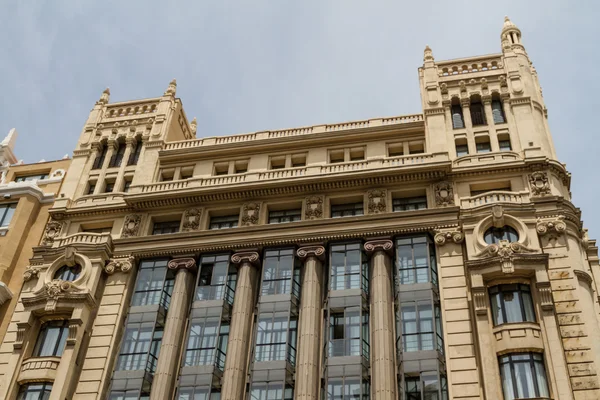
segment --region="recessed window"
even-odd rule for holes
[[[38,174],[26,175],[18,176],[15,178],[15,182],[22,182],[38,180],[47,179],[49,174],[45,173],[41,173],[43,174]]]
[[[223,175],[227,175],[229,170],[229,163],[215,163],[214,166],[214,175],[218,176]]]
[[[388,145],[388,156],[390,157],[403,156],[404,154],[403,143],[391,143],[389,144]]]
[[[278,157],[271,157],[270,162],[270,169],[284,169],[285,167],[286,161],[286,157],[284,156],[280,156]]]
[[[17,205],[17,203],[12,203],[8,204],[4,204],[0,205],[0,227],[3,228],[7,228],[9,225],[15,212]]]
[[[510,192],[512,190],[510,181],[502,181],[498,182],[488,182],[480,184],[474,184],[470,186],[470,196],[477,196],[486,193],[494,191],[506,191]]]
[[[210,218],[209,229],[213,230],[233,228],[238,226],[239,215],[235,215],[223,216],[214,216]]]
[[[39,383],[32,383],[21,385],[18,395],[17,400],[45,400],[49,399],[53,387],[51,383],[45,382]]]
[[[521,284],[505,284],[488,288],[492,313],[492,317],[494,325],[499,325],[507,323],[532,322],[536,321],[531,292],[529,285]]]
[[[179,229],[181,221],[167,221],[163,222],[155,222],[153,225],[152,235],[170,234],[179,232]]]
[[[78,278],[82,270],[81,265],[77,264],[73,266],[69,266],[65,265],[59,268],[55,273],[53,279],[56,279],[66,281],[73,281]]]
[[[360,243],[342,244],[332,245],[330,249],[330,265],[331,271],[330,290],[361,289],[368,293],[368,263],[364,254]]]
[[[265,251],[263,266],[263,275],[261,291],[262,296],[268,295],[287,294],[293,293],[297,297],[299,297],[300,287],[299,278],[300,268],[296,265],[296,261],[293,248],[285,248],[281,249],[274,249]]]
[[[477,126],[486,125],[486,120],[485,116],[484,107],[481,101],[481,97],[477,95],[471,96],[471,101],[470,108],[471,118],[473,126]]]
[[[498,357],[503,391],[505,400],[510,400],[536,398],[550,398],[544,362],[542,354],[538,353],[513,353]]]
[[[180,172],[180,179],[182,180],[189,179],[193,177],[194,168],[193,166],[189,166],[187,167],[181,167]]]
[[[501,124],[506,122],[506,118],[504,112],[502,103],[498,95],[494,94],[492,98],[492,103],[491,105],[494,124]]]
[[[511,151],[512,149],[510,138],[508,134],[501,134],[503,135],[498,135],[499,149],[501,151]]]
[[[409,211],[425,209],[427,208],[427,200],[426,196],[415,196],[417,197],[395,198],[393,200],[393,212],[404,211]]]
[[[484,137],[477,137],[476,140],[476,149],[477,153],[487,153],[491,152],[491,147],[489,139],[490,138],[486,136]]]
[[[132,152],[130,154],[127,165],[137,165],[141,153],[142,145],[141,141],[138,140],[138,141],[135,145]]]
[[[364,147],[360,147],[356,148],[351,148],[349,152],[350,157],[350,161],[355,161],[364,160],[365,158],[365,152]]]
[[[289,312],[278,312],[274,313],[262,313],[258,315],[257,329],[256,334],[255,361],[259,362],[268,361],[280,361],[287,360],[291,365],[295,365],[296,349],[297,327],[297,322],[295,318],[290,318]]]
[[[343,148],[338,150],[330,150],[329,153],[329,162],[332,163],[343,163],[345,160],[344,156],[344,152]]]
[[[94,193],[96,186],[96,182],[89,181],[88,186],[87,194],[90,195],[94,194]]]
[[[168,169],[163,169],[161,172],[160,181],[163,182],[172,181],[174,178],[175,169],[174,168],[170,168]]]
[[[126,147],[125,143],[119,142],[117,144],[118,147],[112,156],[109,162],[109,168],[118,167],[120,167],[123,159],[126,148]]]
[[[290,210],[281,210],[269,211],[269,224],[273,224],[293,222],[300,221],[301,219],[301,209],[292,209]]]
[[[506,240],[510,242],[518,242],[519,238],[518,232],[513,228],[506,225],[500,228],[492,227],[487,230],[484,235],[484,241],[488,244],[498,244],[502,240]]]
[[[104,161],[106,157],[108,148],[106,144],[104,144],[99,152],[97,152],[96,157],[93,164],[92,169],[99,169],[103,167]]]
[[[432,301],[419,301],[401,304],[401,309],[402,343],[404,352],[435,350],[443,352],[443,337],[441,327],[441,317],[439,305],[430,303]]]
[[[69,323],[66,319],[59,321],[51,321],[44,324],[41,327],[32,356],[35,357],[46,357],[55,356],[60,357],[64,350],[69,329]]]
[[[107,227],[88,228],[82,227],[82,230],[80,231],[87,233],[98,233],[96,234],[111,233],[112,231],[112,226],[105,226]]]
[[[107,181],[105,185],[105,189],[104,192],[107,193],[112,193],[114,190],[115,182],[113,181]]]
[[[455,142],[457,157],[460,157],[468,155],[469,153],[468,145],[466,139],[462,138],[464,139],[457,139]]]
[[[432,241],[426,236],[416,236],[418,237],[400,238],[396,239],[396,250],[399,281],[401,285],[407,284],[424,283],[430,282],[436,285],[438,280],[437,271],[435,247]]]
[[[368,314],[358,307],[349,307],[341,312],[331,313],[329,321],[329,357],[352,356],[363,356],[368,358],[369,343],[368,330],[369,332],[368,321]]]
[[[421,154],[425,152],[424,149],[424,143],[422,142],[418,142],[416,143],[410,143],[409,146],[409,154]]]
[[[302,153],[298,154],[292,154],[291,159],[291,166],[294,167],[301,167],[306,166],[306,153]]]
[[[459,99],[455,97],[455,98],[452,99],[451,112],[452,121],[453,129],[461,129],[465,127],[462,109]]]
[[[132,178],[125,178],[123,189],[123,192],[127,193],[128,192],[129,192],[132,182]]]
[[[246,173],[248,170],[248,160],[242,160],[238,161],[235,161],[234,168],[234,173],[237,174]]]
[[[359,216],[363,215],[364,209],[363,202],[355,202],[357,203],[335,204],[331,204],[331,218],[336,218],[354,216]]]

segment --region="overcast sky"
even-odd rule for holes
[[[600,144],[597,127],[599,80],[597,76],[600,2],[596,1],[396,1],[291,1],[279,0],[170,2],[166,1],[34,1],[0,0],[0,86],[1,90],[0,133],[3,137],[14,126],[19,132],[15,154],[26,162],[55,159],[72,152],[90,109],[105,87],[111,87],[111,102],[160,96],[172,78],[177,78],[178,92],[189,118],[198,117],[198,136],[222,135],[420,112],[417,68],[422,64],[423,48],[429,43],[437,60],[500,52],[500,34],[505,14],[522,30],[522,40],[538,72],[549,113],[549,120],[559,158],[573,175],[572,193],[594,238],[600,236],[600,208],[596,207],[600,191],[597,173]]]

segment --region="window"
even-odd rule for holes
[[[200,270],[198,280],[198,286],[196,290],[196,300],[202,301],[205,300],[218,300],[225,299],[229,304],[233,304],[233,299],[237,276],[237,269],[230,265],[230,254],[220,254],[218,255],[209,255],[201,257],[200,266]]]
[[[92,169],[99,169],[103,167],[104,161],[106,157],[108,148],[106,144],[102,146],[102,148],[97,154],[93,164]]]
[[[405,382],[405,400],[448,400],[448,390],[446,377],[443,375],[438,376],[437,372],[431,371],[433,372],[424,372],[419,376],[405,376],[404,380]]]
[[[400,238],[396,240],[396,245],[397,265],[400,284],[406,284],[425,283],[430,282],[437,285],[437,271],[435,249],[433,242],[426,236],[419,236],[421,237]]]
[[[124,182],[123,191],[124,192],[126,193],[129,192],[132,182],[132,178],[126,178]]]
[[[393,199],[393,212],[404,211],[409,211],[416,210],[427,209],[427,200],[426,196],[420,196],[416,197],[398,198]]]
[[[351,148],[349,151],[350,161],[355,161],[364,160],[365,158],[365,151],[364,147],[359,147],[357,148]]]
[[[360,243],[350,243],[348,244],[339,244],[330,246],[330,263],[331,269],[330,290],[361,289],[368,293],[368,262],[362,251],[362,247]]]
[[[338,150],[330,150],[329,153],[329,162],[332,163],[343,163],[345,160],[345,153],[344,149],[340,149]]]
[[[160,350],[163,332],[162,327],[155,327],[153,322],[129,322],[125,328],[125,332],[123,336],[123,342],[117,362],[116,370],[124,371],[125,370],[144,370],[154,374]]]
[[[306,160],[307,156],[306,153],[301,153],[297,154],[292,154],[291,157],[291,166],[294,167],[301,167],[306,166]]]
[[[329,321],[329,357],[346,356],[362,356],[369,359],[369,317],[367,313],[363,311],[358,307],[350,307],[339,313],[331,313]]]
[[[160,235],[165,234],[178,233],[181,221],[167,221],[163,222],[155,222],[153,225],[152,235]]]
[[[403,146],[403,143],[392,143],[388,144],[388,157],[404,156]]]
[[[264,361],[280,361],[287,360],[291,365],[295,365],[297,332],[297,320],[289,317],[289,312],[285,312],[267,313],[261,313],[258,318],[256,337],[255,361],[259,362]]]
[[[15,182],[24,182],[29,181],[47,179],[49,174],[45,173],[41,173],[43,174],[38,174],[28,175],[18,176],[15,178]]]
[[[210,218],[209,229],[214,230],[219,229],[223,229],[234,228],[238,226],[239,215],[235,215],[223,216],[214,216]]]
[[[65,265],[59,268],[54,274],[53,279],[57,279],[65,281],[73,281],[78,278],[82,270],[81,265],[77,264],[73,266],[69,266]]]
[[[127,165],[137,165],[141,152],[142,146],[142,142],[138,141],[130,154]]]
[[[458,157],[460,157],[468,155],[469,153],[468,145],[465,139],[457,139],[455,143],[456,147],[457,158]]]
[[[112,390],[109,394],[108,400],[149,400],[150,396],[149,391],[137,389],[133,389],[129,390]]]
[[[295,268],[296,261],[293,248],[287,248],[288,249],[266,250],[264,256],[263,275],[261,295],[265,295],[288,294],[292,293],[298,298],[300,294],[299,274],[300,270],[299,265]]]
[[[510,181],[501,181],[499,182],[488,182],[481,184],[474,184],[470,186],[470,194],[472,197],[487,193],[494,191],[506,191],[510,192],[512,190]]]
[[[502,240],[506,240],[510,242],[516,242],[519,240],[519,236],[516,230],[509,226],[506,225],[500,228],[492,227],[487,230],[484,235],[484,241],[488,244],[498,244]]]
[[[229,173],[229,165],[228,161],[223,163],[214,163],[214,174],[215,176],[226,175]]]
[[[220,317],[207,317],[209,318],[195,319],[191,321],[185,354],[184,355],[183,366],[216,365],[221,371],[224,370],[226,349],[222,347],[224,342],[226,344],[229,332],[229,324],[224,324],[220,326]]]
[[[443,352],[443,339],[441,327],[441,317],[439,305],[433,305],[429,300],[401,304],[400,314],[402,335],[402,348],[404,352],[436,350]]]
[[[476,138],[476,152],[479,153],[487,153],[491,152],[491,147],[490,142],[488,137],[486,136],[487,137],[482,137]]]
[[[270,169],[284,169],[286,165],[286,157],[284,156],[281,156],[277,157],[271,157],[270,162]]]
[[[0,205],[0,227],[3,228],[8,228],[8,227],[15,212],[17,205],[17,203],[12,203],[8,204],[4,204]]]
[[[250,393],[250,400],[294,400],[294,394],[293,387],[286,385],[282,382],[255,382],[251,384]]]
[[[220,400],[221,396],[221,393],[219,389],[212,389],[207,386],[187,386],[179,388],[178,394],[175,399],[178,400]]]
[[[88,228],[82,227],[81,230],[82,232],[89,233],[98,233],[96,234],[111,233],[112,231],[112,226],[109,226],[105,227],[100,227]]]
[[[511,151],[512,149],[510,138],[508,134],[500,134],[502,135],[498,135],[499,146],[499,150],[502,151]]]
[[[453,129],[460,129],[465,128],[464,120],[463,116],[462,107],[458,99],[453,97],[452,102],[451,109],[452,123]]]
[[[536,398],[549,398],[549,392],[544,363],[542,354],[536,353],[514,353],[499,357],[500,373],[505,400]]]
[[[486,125],[486,120],[485,116],[484,107],[479,96],[472,96],[471,101],[470,108],[471,118],[473,126],[477,126]]]
[[[409,146],[409,154],[422,154],[425,152],[424,147],[424,143],[422,142],[417,142],[415,143],[410,143]]]
[[[248,170],[248,160],[240,160],[234,162],[234,173],[237,174],[246,173]]]
[[[327,388],[327,396],[326,400],[370,400],[370,386],[367,380],[363,380],[359,377],[344,377],[342,378],[334,378],[328,379]]]
[[[529,285],[521,284],[505,284],[492,287],[489,290],[490,302],[492,310],[492,317],[494,325],[498,325],[506,323],[531,322],[536,321],[532,298]]]
[[[87,194],[90,195],[94,194],[94,193],[96,186],[96,182],[89,182],[88,187]]]
[[[331,218],[336,218],[352,216],[360,216],[364,214],[364,209],[363,202],[355,202],[357,203],[335,204],[331,204]]]
[[[107,181],[105,185],[105,189],[104,192],[106,193],[110,193],[114,191],[115,182],[113,181]]]
[[[158,260],[145,260],[140,262],[138,275],[136,281],[136,285],[132,301],[132,306],[141,306],[161,304],[166,309],[169,304],[174,282],[174,276],[173,271],[167,269],[168,260],[164,259]]]
[[[505,115],[503,110],[503,106],[501,100],[497,98],[493,98],[492,101],[491,108],[492,106],[492,112],[494,123],[495,124],[499,124],[506,123],[506,120]]]
[[[49,400],[52,389],[52,383],[32,383],[26,384],[21,386],[18,395],[17,400]]]
[[[269,224],[274,224],[292,222],[301,221],[301,209],[293,209],[291,210],[269,211]]]
[[[118,142],[117,145],[118,146],[116,150],[112,156],[109,163],[109,168],[118,167],[120,167],[123,159],[126,147],[125,143]]]
[[[194,170],[194,166],[189,166],[187,167],[181,167],[180,170],[180,180],[182,180],[189,179],[193,177]]]
[[[62,356],[68,335],[69,327],[69,323],[66,319],[61,321],[51,321],[43,324],[38,335],[37,341],[32,356],[35,357],[45,357],[56,356],[58,357]]]

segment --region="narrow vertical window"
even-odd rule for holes
[[[130,154],[127,165],[137,165],[141,152],[142,147],[142,143],[138,140],[134,147],[132,152]]]
[[[547,379],[544,362],[542,354],[536,353],[513,353],[499,357],[500,373],[505,400],[509,400],[533,398],[549,398],[549,392]]]
[[[505,113],[504,115],[503,105],[499,97],[495,94],[494,93],[492,100],[492,112],[494,123],[495,124],[501,124],[506,122]]]
[[[40,330],[38,337],[32,356],[35,357],[44,357],[55,356],[60,357],[64,350],[69,329],[67,320],[61,321],[53,321],[43,324]]]
[[[93,164],[92,169],[99,169],[103,167],[104,161],[106,157],[108,148],[107,144],[104,144],[101,149],[97,154]]]
[[[434,243],[426,236],[402,238],[396,239],[396,247],[397,265],[400,284],[406,284],[425,283],[430,282],[437,285],[437,269]]]
[[[109,168],[118,167],[120,167],[123,159],[126,147],[125,143],[119,142],[117,142],[117,148],[113,155],[112,155],[111,159],[109,163]]]
[[[173,287],[174,279],[173,272],[167,269],[168,260],[147,260],[141,261],[132,302],[132,306],[142,306],[159,304],[166,308],[168,308]]]
[[[17,205],[17,203],[12,203],[8,204],[4,204],[0,205],[0,227],[3,228],[8,228],[9,225],[15,212]]]
[[[358,289],[362,288],[366,292],[368,292],[368,264],[366,258],[363,254],[360,243],[342,244],[332,245],[330,249],[330,255],[331,277],[330,284],[331,290]]]
[[[293,292],[298,298],[300,293],[299,288],[299,267],[295,268],[296,261],[294,255],[294,248],[287,249],[267,250],[264,255],[263,276],[261,295],[289,294]]]
[[[214,300],[226,300],[229,304],[233,304],[233,299],[236,281],[236,268],[230,265],[230,255],[226,253],[227,254],[209,255],[201,257],[199,274],[195,300],[197,301]]]
[[[486,121],[484,109],[480,96],[475,95],[471,97],[471,101],[470,108],[471,118],[473,126],[477,126],[486,125]]]
[[[461,129],[465,127],[462,109],[462,107],[460,103],[458,98],[453,98],[451,107],[452,125],[454,129]]]

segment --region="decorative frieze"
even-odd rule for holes
[[[182,219],[181,231],[183,232],[196,231],[200,229],[200,223],[202,212],[202,208],[192,208],[185,210]]]
[[[257,225],[259,221],[261,203],[253,202],[251,203],[247,203],[242,206],[241,225],[246,226]]]
[[[442,246],[448,243],[452,242],[458,244],[463,242],[464,236],[462,232],[458,230],[444,232],[437,230],[434,239],[435,243],[439,246]]]
[[[486,301],[487,293],[486,287],[474,287],[470,290],[472,290],[473,299],[474,303],[475,311],[477,315],[487,315],[487,311],[488,309]]]
[[[44,235],[42,241],[42,246],[51,246],[54,242],[54,241],[60,234],[62,230],[63,226],[63,222],[54,221],[51,217],[45,228]]]
[[[502,272],[508,274],[514,273],[514,266],[513,259],[516,254],[535,253],[536,251],[525,246],[518,242],[510,242],[506,240],[500,240],[499,244],[492,244],[488,246],[482,251],[474,256],[483,258],[488,257],[496,259],[499,259],[502,267]]]
[[[109,275],[113,274],[114,272],[119,271],[125,273],[129,272],[133,268],[134,257],[130,256],[122,257],[111,259],[109,263],[104,267],[104,271]]]
[[[454,199],[453,188],[452,183],[445,181],[435,184],[434,189],[436,204],[438,206],[451,206],[455,204]]]
[[[297,250],[297,254],[300,259],[306,259],[310,257],[314,257],[320,259],[324,259],[325,250],[324,246],[316,245],[312,246],[306,246],[302,247]]]
[[[309,196],[305,198],[305,219],[310,220],[319,219],[323,218],[323,212],[324,196],[314,195],[313,196]]]
[[[124,223],[121,235],[124,238],[129,237],[138,236],[142,219],[142,216],[138,214],[130,214],[125,217]]]
[[[368,198],[368,213],[373,214],[382,213],[387,211],[387,201],[386,203],[387,195],[387,190],[383,189],[372,189],[374,190],[369,190],[367,194]]]
[[[547,173],[542,171],[536,171],[529,175],[530,190],[533,196],[542,196],[549,195],[551,192]]]

